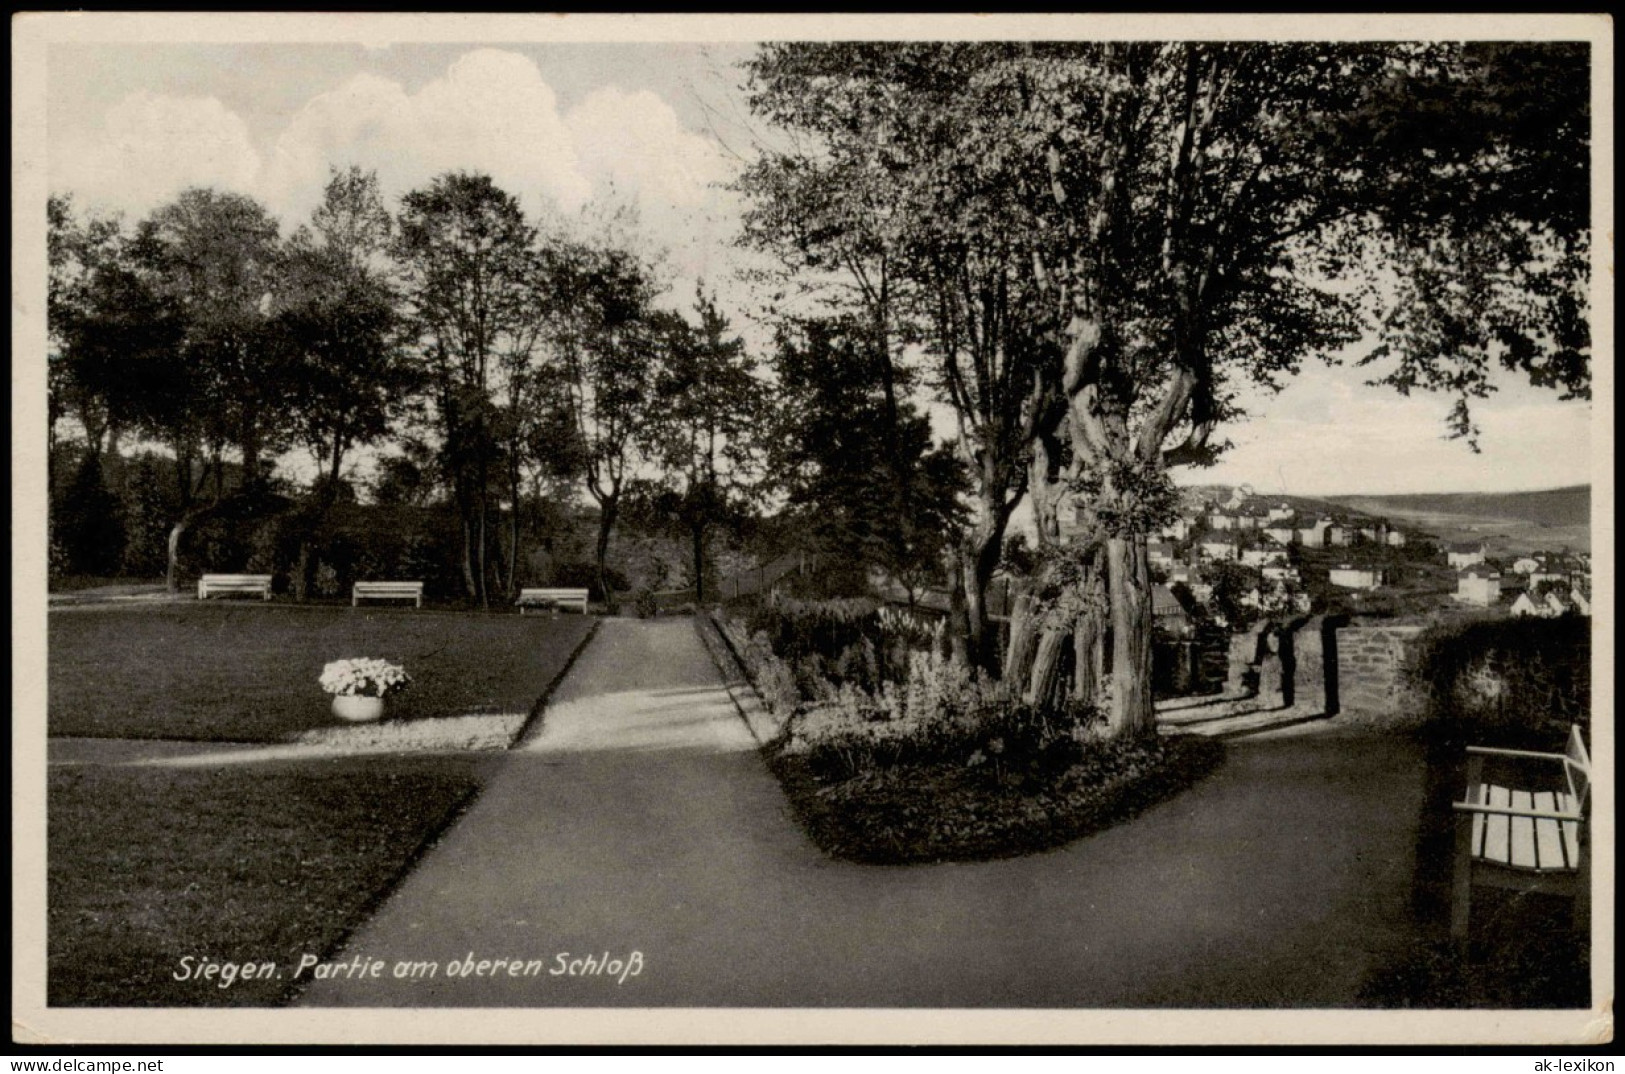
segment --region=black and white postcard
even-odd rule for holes
[[[1605,16],[533,16],[33,13],[13,18],[13,1038],[20,1043],[1437,1045],[1597,1045],[1613,1038],[1613,25]]]

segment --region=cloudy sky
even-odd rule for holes
[[[375,168],[391,199],[453,167],[487,171],[536,215],[572,218],[606,204],[635,205],[643,237],[666,250],[674,304],[686,305],[702,277],[742,323],[752,309],[748,288],[733,278],[742,257],[732,245],[741,205],[725,188],[753,141],[735,66],[752,48],[735,44],[52,44],[47,55],[47,153],[50,188],[136,219],[189,185],[212,185],[254,195],[292,228],[315,206],[331,165]],[[1308,494],[1526,489],[1587,482],[1591,477],[1591,408],[1510,382],[1480,409],[1483,454],[1443,439],[1448,400],[1423,396],[1407,399],[1363,385],[1364,371],[1314,366],[1276,397],[1250,400],[1254,421],[1228,431],[1235,447],[1221,466],[1190,478]]]

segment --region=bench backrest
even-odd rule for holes
[[[583,588],[522,588],[519,599],[546,599],[553,598],[576,599],[586,599],[590,590]]]
[[[394,591],[398,590],[419,591],[423,589],[424,583],[420,581],[358,581],[354,583],[354,588],[358,590],[377,591]]]
[[[201,580],[210,585],[258,585],[267,584],[272,580],[272,575],[226,574],[205,574],[201,576]]]
[[[1570,791],[1577,809],[1584,811],[1588,803],[1590,762],[1589,755],[1580,726],[1576,724],[1572,726],[1568,744],[1564,756],[1564,763]]]

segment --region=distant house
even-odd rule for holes
[[[1538,559],[1526,556],[1518,559],[1512,565],[1513,571],[1521,575],[1528,575],[1540,569],[1542,565]]]
[[[1392,529],[1387,532],[1386,543],[1389,547],[1403,547],[1406,543],[1406,537],[1403,531],[1396,529]]]
[[[1513,603],[1510,610],[1510,614],[1515,617],[1522,617],[1533,616],[1544,617],[1547,613],[1544,603],[1538,603],[1533,599],[1528,591],[1523,591]]]
[[[1447,549],[1447,562],[1449,566],[1461,569],[1481,564],[1485,561],[1485,548],[1481,543],[1463,543],[1451,544]]]
[[[1250,548],[1241,552],[1240,561],[1244,566],[1262,567],[1275,562],[1284,562],[1287,554],[1283,549],[1271,547],[1267,548]]]
[[[1556,582],[1570,584],[1570,577],[1567,573],[1551,569],[1543,567],[1527,574],[1528,588],[1533,589],[1546,582]]]
[[[1325,539],[1328,546],[1344,547],[1352,544],[1353,532],[1350,527],[1340,523],[1333,523],[1325,528]]]
[[[1281,503],[1268,509],[1267,520],[1272,522],[1292,519],[1295,515],[1295,510],[1289,505],[1285,503]]]
[[[1215,560],[1236,561],[1238,554],[1238,547],[1233,541],[1209,540],[1201,542],[1199,546],[1202,555],[1206,558]]]
[[[1358,528],[1357,532],[1360,539],[1367,542],[1381,545],[1387,543],[1389,530],[1385,520],[1375,520]]]
[[[1147,552],[1150,563],[1154,566],[1167,567],[1173,564],[1175,557],[1175,549],[1172,544],[1164,542],[1149,542],[1147,546]]]
[[[1307,528],[1298,529],[1298,536],[1300,543],[1306,547],[1317,548],[1326,547],[1326,531],[1333,525],[1330,519],[1320,519]]]
[[[1288,524],[1266,526],[1263,531],[1265,535],[1282,545],[1289,545],[1294,542],[1297,530]]]
[[[1301,579],[1297,568],[1278,563],[1266,565],[1262,568],[1262,577],[1268,580],[1276,582],[1296,582]]]
[[[1236,520],[1234,516],[1223,512],[1213,512],[1206,517],[1209,529],[1216,531],[1221,531],[1234,529],[1236,525]]]
[[[1190,535],[1193,524],[1191,520],[1181,517],[1161,529],[1161,536],[1177,541],[1187,540]]]
[[[1457,601],[1483,607],[1493,606],[1499,601],[1501,589],[1501,577],[1499,573],[1483,565],[1477,565],[1461,572],[1458,576],[1458,587],[1454,596]]]
[[[1549,615],[1554,617],[1578,611],[1566,596],[1555,591],[1546,593],[1545,604]]]
[[[1153,619],[1156,627],[1174,636],[1185,636],[1192,632],[1193,624],[1188,614],[1168,586],[1158,584],[1153,587],[1152,602]]]
[[[1330,584],[1343,588],[1373,590],[1380,588],[1384,581],[1384,571],[1375,568],[1355,567],[1346,564],[1330,569],[1328,579]]]
[[[1235,515],[1235,528],[1239,530],[1256,530],[1261,526],[1262,520],[1260,516],[1251,510],[1244,510]]]
[[[1194,570],[1189,564],[1175,561],[1171,563],[1168,572],[1169,584],[1180,583],[1190,584],[1198,578]]]

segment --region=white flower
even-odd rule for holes
[[[319,679],[320,684],[325,691],[337,695],[384,697],[408,688],[412,680],[402,667],[381,659],[365,658],[352,658],[333,661],[325,666]]]

